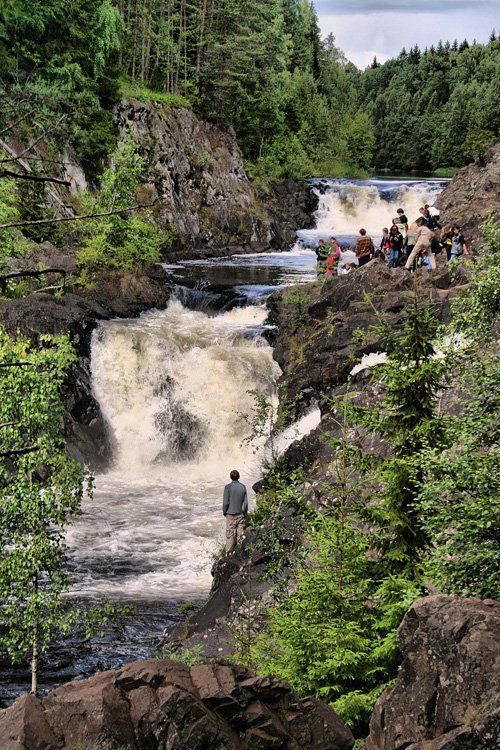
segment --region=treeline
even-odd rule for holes
[[[116,5],[110,0],[74,0],[70,15],[63,0],[13,0],[0,11],[0,76],[7,90],[22,93],[29,88],[55,109],[71,114],[71,127],[66,126],[66,136],[92,171],[92,164],[112,148],[113,130],[109,110],[124,92],[179,103],[178,96],[186,97],[199,115],[235,130],[244,154],[257,175],[265,177],[304,176],[316,173],[354,172],[369,168],[373,138],[368,116],[357,107],[356,92],[357,71],[335,46],[333,36],[322,42],[313,3],[302,0],[199,0],[124,0]]]
[[[380,66],[376,61],[360,76],[358,88],[359,103],[369,115],[375,131],[375,145],[372,164],[376,168],[434,170],[445,167],[460,167],[476,158],[481,152],[498,141],[500,133],[500,41],[493,33],[488,44],[442,43],[421,52],[417,45],[407,52],[404,48],[399,56]]]
[[[181,105],[190,104],[200,116],[234,129],[252,174],[258,178],[303,177],[315,174],[355,176],[372,168],[427,170],[462,166],[499,137],[500,41],[493,36],[489,44],[445,43],[421,52],[417,46],[380,66],[376,61],[362,73],[336,47],[333,35],[322,41],[313,3],[306,0],[109,0],[73,0],[70,14],[65,0],[9,0],[0,11],[0,80],[13,106],[2,106],[0,130],[18,109],[18,103],[38,96],[38,106],[56,118],[65,113],[64,123],[54,129],[65,143],[73,145],[91,177],[100,173],[109,153],[117,146],[111,107],[125,94]]]

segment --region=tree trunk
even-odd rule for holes
[[[205,25],[207,10],[207,0],[202,0],[201,7],[201,13],[199,34],[198,43],[196,63],[196,77],[198,78],[200,72],[202,57],[202,53],[204,42],[204,37]]]
[[[134,0],[134,27],[133,34],[132,57],[132,64],[131,79],[132,83],[135,83],[136,77],[136,62],[137,48],[139,15],[138,8],[138,0]]]
[[[38,684],[38,667],[39,653],[38,634],[36,629],[33,638],[32,652],[31,669],[31,693],[35,695],[37,694]]]

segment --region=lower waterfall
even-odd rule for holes
[[[95,499],[86,503],[84,516],[71,528],[68,539],[76,575],[74,594],[86,596],[104,595],[128,599],[188,599],[205,594],[210,585],[210,556],[223,541],[222,490],[230,470],[237,467],[248,487],[258,478],[263,446],[243,442],[251,430],[249,420],[255,401],[250,391],[258,390],[276,404],[276,379],[280,371],[272,357],[272,349],[261,335],[267,312],[263,307],[248,306],[213,317],[187,309],[178,301],[171,301],[166,310],[149,312],[136,319],[102,322],[94,333],[92,345],[92,378],[94,394],[99,402],[114,443],[114,462],[110,471],[96,478]]]

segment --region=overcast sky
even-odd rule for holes
[[[374,55],[382,62],[398,54],[404,45],[407,49],[417,43],[422,48],[446,39],[487,41],[492,29],[500,30],[500,0],[402,0],[314,0],[323,37],[333,32],[337,45],[358,67],[363,68],[372,62]]]

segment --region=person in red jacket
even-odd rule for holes
[[[330,251],[326,261],[326,270],[325,272],[327,277],[331,277],[337,274],[337,270],[338,264],[341,258],[341,250],[339,245],[335,237],[330,238]]]

